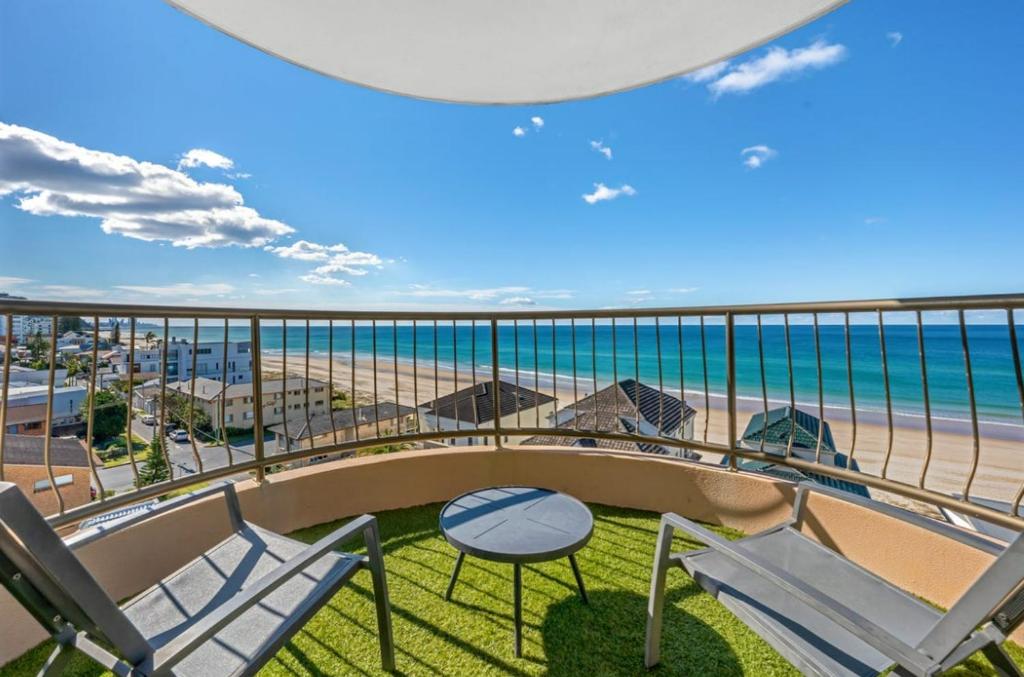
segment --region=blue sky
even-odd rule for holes
[[[855,1],[818,21],[735,60],[721,70],[594,100],[544,106],[484,107],[424,102],[373,92],[301,70],[226,37],[155,0],[68,2],[10,0],[0,5],[0,115],[8,142],[21,144],[0,163],[0,290],[41,298],[219,305],[354,308],[469,308],[658,306],[1006,292],[1021,291],[1024,207],[1024,102],[1018,46],[1024,19],[1017,2],[956,3]],[[210,214],[187,214],[186,223],[100,215],[75,197],[118,190],[72,185],[97,178],[63,170],[75,154],[181,188],[176,208],[195,198],[218,213],[202,237],[183,235]]]

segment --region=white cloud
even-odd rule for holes
[[[86,216],[100,219],[103,232],[148,241],[168,242],[183,247],[262,246],[295,230],[290,226],[277,220],[264,218],[255,209],[245,206],[241,194],[231,185],[198,182],[186,174],[164,166],[106,152],[87,149],[28,128],[0,122],[0,196],[13,193],[18,195],[17,208],[35,215]]]
[[[231,159],[224,156],[211,150],[206,149],[196,148],[188,151],[182,155],[177,167],[180,171],[183,168],[192,168],[200,166],[204,166],[217,169],[227,170],[234,168],[234,163]]]
[[[25,278],[10,276],[0,276],[0,287],[8,287],[21,285],[32,281],[32,280]]]
[[[636,296],[647,296],[651,294],[651,291],[646,289],[641,290],[633,290],[625,292],[627,295]]]
[[[502,305],[509,305],[530,306],[535,305],[535,301],[529,297],[521,296],[511,297],[502,299],[499,303]]]
[[[248,277],[253,278],[260,278],[261,276],[260,274],[254,273],[250,273],[249,272]]]
[[[224,295],[234,291],[234,286],[226,283],[211,283],[199,284],[186,282],[163,285],[115,285],[116,289],[127,291],[150,296],[163,297],[173,297],[190,296],[195,297]]]
[[[252,173],[242,172],[237,172],[233,173],[227,173],[226,176],[233,179],[248,179],[252,177]]]
[[[636,194],[636,190],[628,184],[624,184],[618,188],[610,188],[602,183],[594,183],[594,192],[582,195],[582,199],[589,204],[593,205],[598,202],[603,201],[613,200],[621,195],[632,196]]]
[[[521,137],[525,136],[526,130],[522,127],[518,126],[513,129],[513,135],[517,137]]]
[[[539,116],[533,116],[530,121],[535,128],[539,130],[544,127],[545,123],[544,119]]]
[[[300,279],[312,284],[327,284],[347,286],[349,283],[341,278],[336,277],[337,273],[355,276],[367,275],[369,267],[381,267],[385,263],[378,255],[367,252],[350,251],[344,244],[325,245],[304,240],[299,240],[288,246],[267,246],[265,250],[282,258],[322,263],[309,273],[302,275]]]
[[[729,61],[727,60],[711,64],[703,68],[691,72],[683,76],[686,80],[696,83],[704,83],[715,79],[729,67]]]
[[[903,38],[903,33],[896,31],[886,32],[886,38],[889,40],[892,47],[896,47],[902,42]]]
[[[591,148],[597,152],[605,156],[607,160],[612,160],[613,156],[612,149],[604,144],[601,140],[596,141],[592,140],[589,142]]]
[[[758,169],[766,162],[777,155],[777,151],[765,145],[761,144],[745,148],[740,152],[743,159],[743,164],[749,169]]]
[[[864,219],[864,223],[867,225],[875,225],[880,224],[886,222],[886,218],[882,216],[869,216]]]
[[[105,290],[84,287],[76,285],[48,284],[33,289],[32,294],[33,298],[39,298],[46,299],[51,298],[64,300],[69,298],[78,299],[99,298],[109,296],[109,292]]]
[[[671,293],[683,294],[695,292],[695,291],[699,290],[699,287],[683,287],[679,288],[672,288],[667,290]]]
[[[327,261],[334,252],[347,252],[348,248],[344,244],[330,245],[324,245],[300,239],[287,246],[265,247],[266,251],[270,252],[282,258],[287,258],[305,261]]]
[[[340,286],[345,287],[351,286],[351,283],[344,279],[336,277],[332,275],[319,273],[315,271],[301,276],[300,280],[304,281],[311,284]]]
[[[725,74],[710,80],[707,88],[716,98],[727,93],[744,93],[778,80],[786,76],[793,75],[809,69],[821,69],[841,61],[847,54],[846,46],[839,44],[829,44],[820,39],[806,47],[789,50],[779,47],[772,47],[763,55],[730,68]]]

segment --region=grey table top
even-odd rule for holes
[[[589,509],[580,501],[568,495],[550,490],[531,487],[497,487],[475,491],[459,496],[445,505],[440,514],[440,527],[447,541],[464,553],[488,560],[510,563],[541,562],[568,556],[582,548],[590,539],[593,529],[593,518]]]

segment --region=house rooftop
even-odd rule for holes
[[[5,438],[3,450],[5,464],[41,466],[45,465],[44,456],[45,437],[41,436],[8,434]],[[50,458],[53,466],[74,467],[89,467],[87,450],[79,439],[72,437],[52,437],[50,443]]]
[[[309,420],[304,416],[294,416],[287,419],[289,439],[296,440],[319,436],[355,427],[355,420],[360,425],[371,424],[377,421],[390,421],[400,417],[409,416],[415,413],[415,408],[383,401],[377,404],[358,407],[354,411],[350,408],[333,411],[333,425],[331,416],[327,414],[318,414],[310,415]],[[282,422],[267,429],[273,433],[283,435],[286,429]]]
[[[482,424],[494,420],[494,381],[488,381],[462,389],[421,405],[429,415],[458,420],[464,423]],[[554,401],[552,396],[504,381],[498,380],[500,418]]]
[[[742,435],[742,440],[747,447],[759,446],[763,434],[766,447],[781,448],[787,447],[792,430],[794,448],[816,449],[820,422],[818,418],[797,408],[793,410],[788,406],[784,406],[767,411],[767,426],[765,422],[765,414],[760,412],[753,415]],[[822,437],[822,450],[835,453],[836,448],[830,427],[825,421]]]
[[[198,376],[195,380],[195,398],[206,401],[218,400],[223,390],[226,398],[251,397],[254,391],[253,383],[240,383],[228,385],[226,389],[220,381]],[[262,382],[264,394],[273,394],[282,390],[282,379],[266,379]],[[186,395],[191,395],[191,380],[186,380],[168,384],[167,389]],[[307,381],[304,377],[288,377],[287,382],[287,390],[300,390],[306,387]],[[326,388],[328,384],[324,381],[309,378],[308,382],[311,387],[322,386]]]

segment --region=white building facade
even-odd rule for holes
[[[228,342],[226,357],[223,341],[203,342],[194,345],[188,341],[173,339],[167,346],[167,372],[168,382],[190,380],[193,375],[192,370],[193,350],[195,350],[195,377],[222,381],[226,364],[228,385],[252,383],[251,341]],[[163,347],[154,345],[146,347],[136,347],[134,354],[134,374],[147,380],[160,377],[162,371]],[[127,374],[128,348],[123,347],[110,360],[117,373]]]

